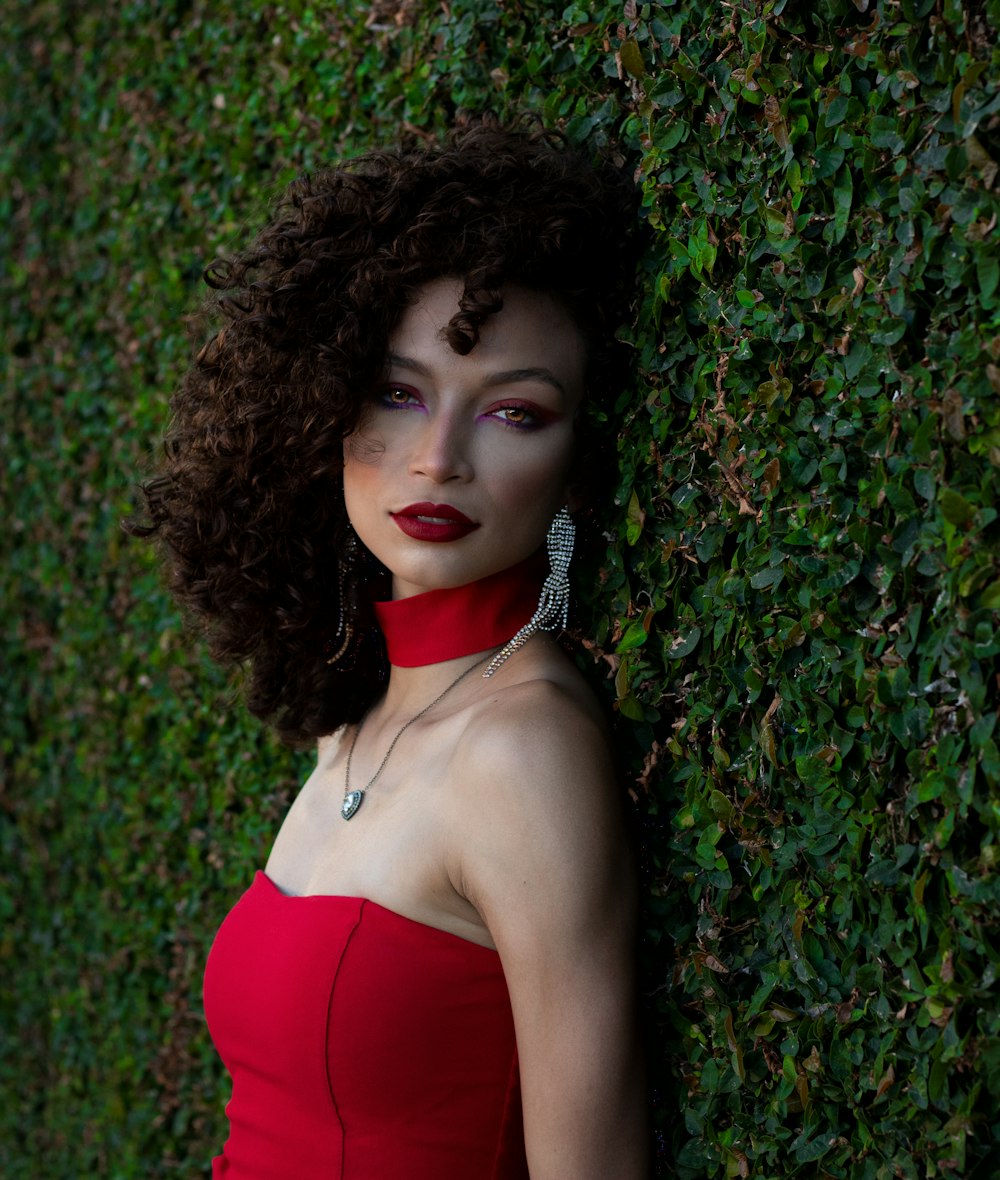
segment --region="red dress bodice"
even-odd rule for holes
[[[509,997],[498,953],[444,931],[421,924],[365,899],[335,896],[288,897],[260,872],[219,929],[205,970],[204,999],[210,1033],[234,1083],[229,1104],[230,1135],[212,1170],[216,1180],[526,1180],[517,1056]]]

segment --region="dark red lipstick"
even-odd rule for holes
[[[423,541],[446,542],[460,539],[478,528],[478,524],[450,505],[418,502],[390,514],[397,525],[407,536]]]

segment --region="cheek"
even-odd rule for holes
[[[385,453],[386,445],[381,435],[369,430],[360,430],[344,440],[343,447],[343,454],[345,469],[350,465],[354,467],[369,467],[378,463]]]
[[[380,452],[373,453],[366,439],[354,436],[344,442],[344,464],[342,478],[344,501],[349,520],[356,528],[369,516],[374,499],[374,490],[380,474]]]
[[[498,472],[496,500],[506,509],[524,519],[525,523],[543,518],[547,523],[559,508],[566,504],[569,491],[572,451],[568,445],[560,454],[549,453],[535,463],[508,468]]]

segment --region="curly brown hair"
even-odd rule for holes
[[[377,692],[382,664],[378,640],[364,623],[379,577],[372,557],[346,590],[339,569],[349,534],[342,493],[343,439],[354,431],[384,368],[388,339],[401,314],[427,282],[449,275],[464,279],[464,294],[444,334],[456,353],[469,353],[486,318],[500,310],[506,283],[542,290],[562,301],[588,344],[587,391],[608,405],[625,370],[613,335],[629,308],[634,262],[630,241],[636,220],[633,190],[607,160],[594,164],[552,132],[484,120],[454,130],[443,143],[375,151],[289,185],[268,225],[246,249],[207,268],[212,311],[224,321],[198,355],[171,403],[173,414],[159,471],[143,488],[148,519],[125,526],[136,536],[156,536],[166,552],[171,590],[205,625],[211,653],[220,662],[249,665],[247,703],[253,714],[272,723],[287,742],[304,743],[361,716]],[[324,645],[336,631],[344,595],[357,622],[351,657],[328,665]]]

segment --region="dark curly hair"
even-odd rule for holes
[[[206,626],[211,653],[222,662],[249,665],[247,705],[292,744],[314,739],[363,714],[379,688],[379,640],[364,623],[379,578],[373,557],[362,555],[362,569],[346,587],[339,568],[349,532],[342,495],[343,439],[354,431],[384,368],[388,339],[402,313],[428,281],[451,275],[464,280],[464,295],[444,334],[454,351],[466,355],[475,345],[483,322],[503,307],[503,287],[514,283],[548,292],[563,303],[588,343],[587,392],[612,401],[625,369],[613,335],[628,311],[633,272],[634,193],[611,163],[592,163],[553,132],[483,120],[454,130],[444,142],[373,152],[290,184],[266,227],[246,249],[207,268],[211,312],[223,320],[176,391],[160,469],[143,488],[148,519],[125,524],[133,535],[158,537],[167,555],[171,590]],[[332,666],[326,661],[344,598],[355,623],[353,650]],[[579,450],[586,463],[587,439],[581,436]]]

